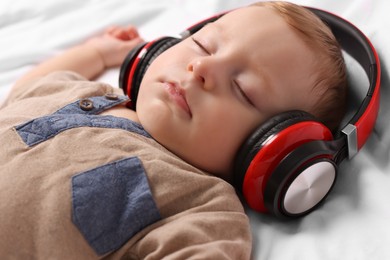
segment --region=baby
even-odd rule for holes
[[[334,130],[342,117],[329,111],[343,111],[345,92],[345,69],[340,49],[329,29],[316,17],[304,8],[285,2],[264,2],[232,11],[204,27],[198,32],[165,51],[153,61],[143,77],[138,96],[136,111],[126,108],[127,99],[118,89],[103,83],[89,81],[108,68],[119,66],[129,51],[143,41],[134,27],[108,29],[104,34],[72,48],[36,67],[17,82],[0,111],[0,134],[4,149],[0,161],[3,167],[0,176],[0,255],[12,258],[73,259],[118,258],[141,259],[249,259],[251,252],[251,238],[249,222],[234,189],[229,183],[232,179],[234,158],[241,144],[254,129],[267,119],[281,112],[299,109],[313,114]]]

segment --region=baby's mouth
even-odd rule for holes
[[[192,117],[192,114],[186,98],[186,94],[184,89],[180,87],[181,86],[176,83],[172,82],[165,82],[164,85],[170,95],[171,99],[180,107],[191,117]]]

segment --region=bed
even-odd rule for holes
[[[390,259],[390,203],[390,99],[389,76],[386,68],[390,58],[390,35],[388,31],[390,20],[388,13],[390,2],[383,0],[351,0],[337,1],[291,0],[295,3],[324,9],[341,16],[355,24],[368,36],[378,52],[382,67],[381,102],[378,119],[373,132],[365,146],[355,157],[341,164],[338,179],[333,191],[321,207],[304,218],[293,221],[280,221],[267,215],[261,215],[247,208],[250,219],[253,237],[253,259],[279,260],[284,259],[314,260],[334,259],[353,260],[362,259],[379,260]],[[149,40],[165,35],[175,36],[189,26],[216,13],[255,2],[254,0],[145,0],[141,1],[131,0],[126,1],[114,0],[59,0],[55,1],[1,0],[0,5],[0,102],[5,98],[16,79],[36,64],[55,54],[100,32],[109,25],[136,24],[145,40]],[[351,82],[364,89],[365,79],[357,66],[352,61],[348,61]],[[112,69],[97,79],[117,86],[119,69]]]

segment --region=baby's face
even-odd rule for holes
[[[249,7],[236,10],[227,14],[215,22],[206,26],[191,37],[170,48],[155,59],[148,69],[141,84],[137,104],[137,111],[140,122],[155,139],[170,150],[193,165],[225,179],[229,179],[236,153],[247,136],[265,120],[278,113],[293,109],[310,110],[313,101],[311,97],[314,57],[313,53],[299,37],[276,12],[271,9],[262,7]]]

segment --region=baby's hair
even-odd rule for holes
[[[311,113],[324,123],[325,125],[333,131],[337,130],[344,116],[346,108],[346,102],[347,80],[345,64],[340,46],[329,27],[318,17],[306,8],[292,3],[279,1],[270,1],[266,2],[258,2],[250,6],[259,6],[271,8],[281,15],[285,20],[302,38],[317,55],[316,63],[317,75],[313,75],[316,79],[313,88],[313,94],[319,97],[311,111],[306,111]]]

